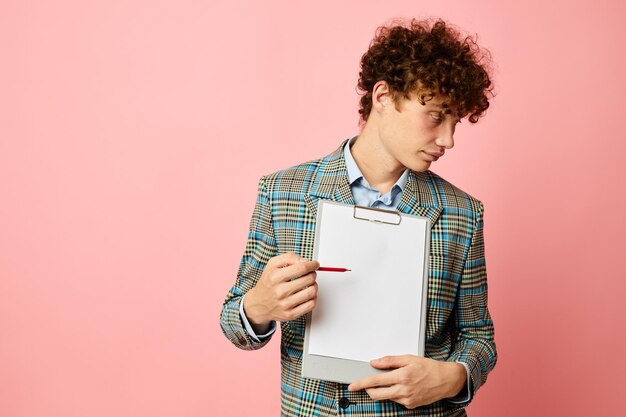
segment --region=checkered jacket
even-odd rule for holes
[[[472,397],[495,365],[497,359],[493,325],[487,306],[487,283],[483,239],[483,207],[482,203],[430,171],[418,172],[411,171],[397,210],[403,213],[429,217],[432,223],[429,271],[425,356],[442,361],[462,361],[469,365]],[[354,205],[343,154],[345,140],[340,147],[328,156],[265,176],[260,179],[247,242],[234,285],[227,294],[221,314],[221,328],[226,337],[240,349],[253,350],[263,347],[270,338],[256,342],[247,333],[240,318],[239,309],[242,296],[256,284],[266,264],[271,257],[290,251],[312,260],[318,199],[327,199]],[[365,391],[349,392],[345,384],[300,377],[305,324],[304,316],[293,321],[281,322],[281,415],[290,417],[350,415],[355,416],[466,416],[464,406],[442,400],[427,406],[410,409],[391,401],[372,401]]]

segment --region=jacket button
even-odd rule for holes
[[[340,407],[344,409],[348,408],[351,403],[350,402],[347,398],[343,397],[339,400],[338,404],[339,406]]]

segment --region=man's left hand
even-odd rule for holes
[[[462,364],[455,362],[444,362],[413,355],[403,355],[399,356],[387,356],[370,361],[371,365],[378,369],[394,369],[391,371],[370,376],[349,384],[348,391],[356,391],[364,389],[373,400],[391,400],[401,404],[410,409],[429,404],[444,398],[452,397],[458,394],[465,384],[467,376],[465,368]]]

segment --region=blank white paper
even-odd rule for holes
[[[312,314],[309,339],[308,354],[363,361],[367,361],[387,355],[418,354],[423,291],[427,281],[424,276],[427,224],[428,220],[422,217],[403,215],[400,226],[353,219],[354,207],[320,200],[318,211],[323,210],[317,224],[316,258],[322,266],[350,268],[350,272],[317,272],[318,292],[318,303]],[[397,221],[398,215],[390,211],[388,220]],[[368,215],[369,210],[360,210],[359,215]],[[380,214],[370,212],[379,218]]]

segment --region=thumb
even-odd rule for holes
[[[409,357],[406,355],[399,356],[387,356],[375,359],[370,361],[370,365],[378,369],[382,369],[399,368],[404,366],[409,363]]]

